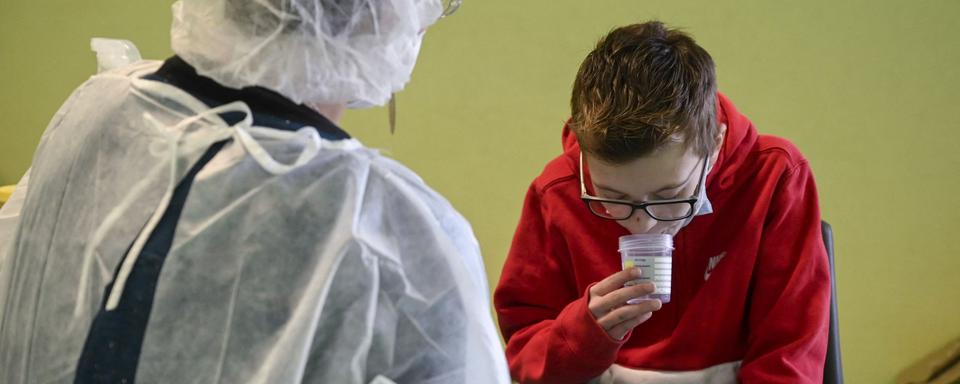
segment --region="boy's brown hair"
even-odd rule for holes
[[[579,70],[573,88],[571,103],[572,113],[572,128],[583,150],[613,164],[622,164],[647,155],[669,141],[681,139],[688,148],[693,148],[699,155],[707,155],[714,150],[718,126],[716,116],[716,79],[714,62],[708,53],[688,35],[675,29],[668,29],[662,22],[652,21],[617,28],[600,40],[594,50],[586,57]]]

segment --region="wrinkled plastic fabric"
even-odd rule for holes
[[[230,127],[188,94],[162,83],[138,79],[156,69],[159,63],[142,63],[97,75],[76,90],[54,118],[42,138],[33,162],[22,210],[15,220],[12,245],[0,250],[0,383],[71,383],[91,322],[111,292],[104,290],[134,253],[124,254],[149,228],[175,185],[213,142],[230,141],[201,171],[194,182],[161,273],[138,365],[137,383],[509,383],[502,351],[490,316],[486,282],[477,242],[467,221],[411,171],[352,140],[327,141],[308,131],[280,134],[242,122]]]
[[[438,20],[444,9],[440,0],[179,0],[173,5],[172,48],[177,54],[197,69],[198,73],[229,87],[261,86],[275,91],[298,103],[316,104],[349,102],[357,106],[383,105],[409,81],[418,54],[425,29]]]
[[[7,202],[0,206],[0,319],[2,319],[5,307],[4,302],[7,295],[7,285],[1,283],[9,280],[11,272],[9,268],[3,268],[7,264],[7,259],[12,252],[12,245],[13,239],[19,220],[29,183],[29,176],[30,172],[29,169],[17,184],[12,195],[10,197]]]
[[[91,50],[97,53],[98,69],[99,73],[126,66],[142,60],[142,57],[137,47],[129,40],[103,38],[91,38]]]

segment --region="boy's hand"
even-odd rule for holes
[[[596,319],[598,324],[614,339],[620,340],[633,328],[649,319],[654,311],[660,310],[662,304],[659,299],[643,300],[636,304],[626,304],[629,300],[653,293],[655,289],[653,283],[643,283],[627,287],[622,287],[626,282],[639,278],[641,273],[639,268],[631,268],[613,274],[591,287],[589,291],[589,298],[588,307]]]

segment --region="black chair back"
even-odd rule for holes
[[[822,220],[821,225],[822,235],[825,245],[828,257],[830,273],[831,299],[830,307],[828,345],[824,370],[824,384],[843,384],[843,374],[840,347],[836,285],[834,262],[834,243],[832,227],[826,222]]]

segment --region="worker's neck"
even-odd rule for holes
[[[343,113],[346,109],[346,103],[340,103],[338,104],[308,104],[309,107],[322,115],[329,120],[335,124],[339,124],[339,121]]]

